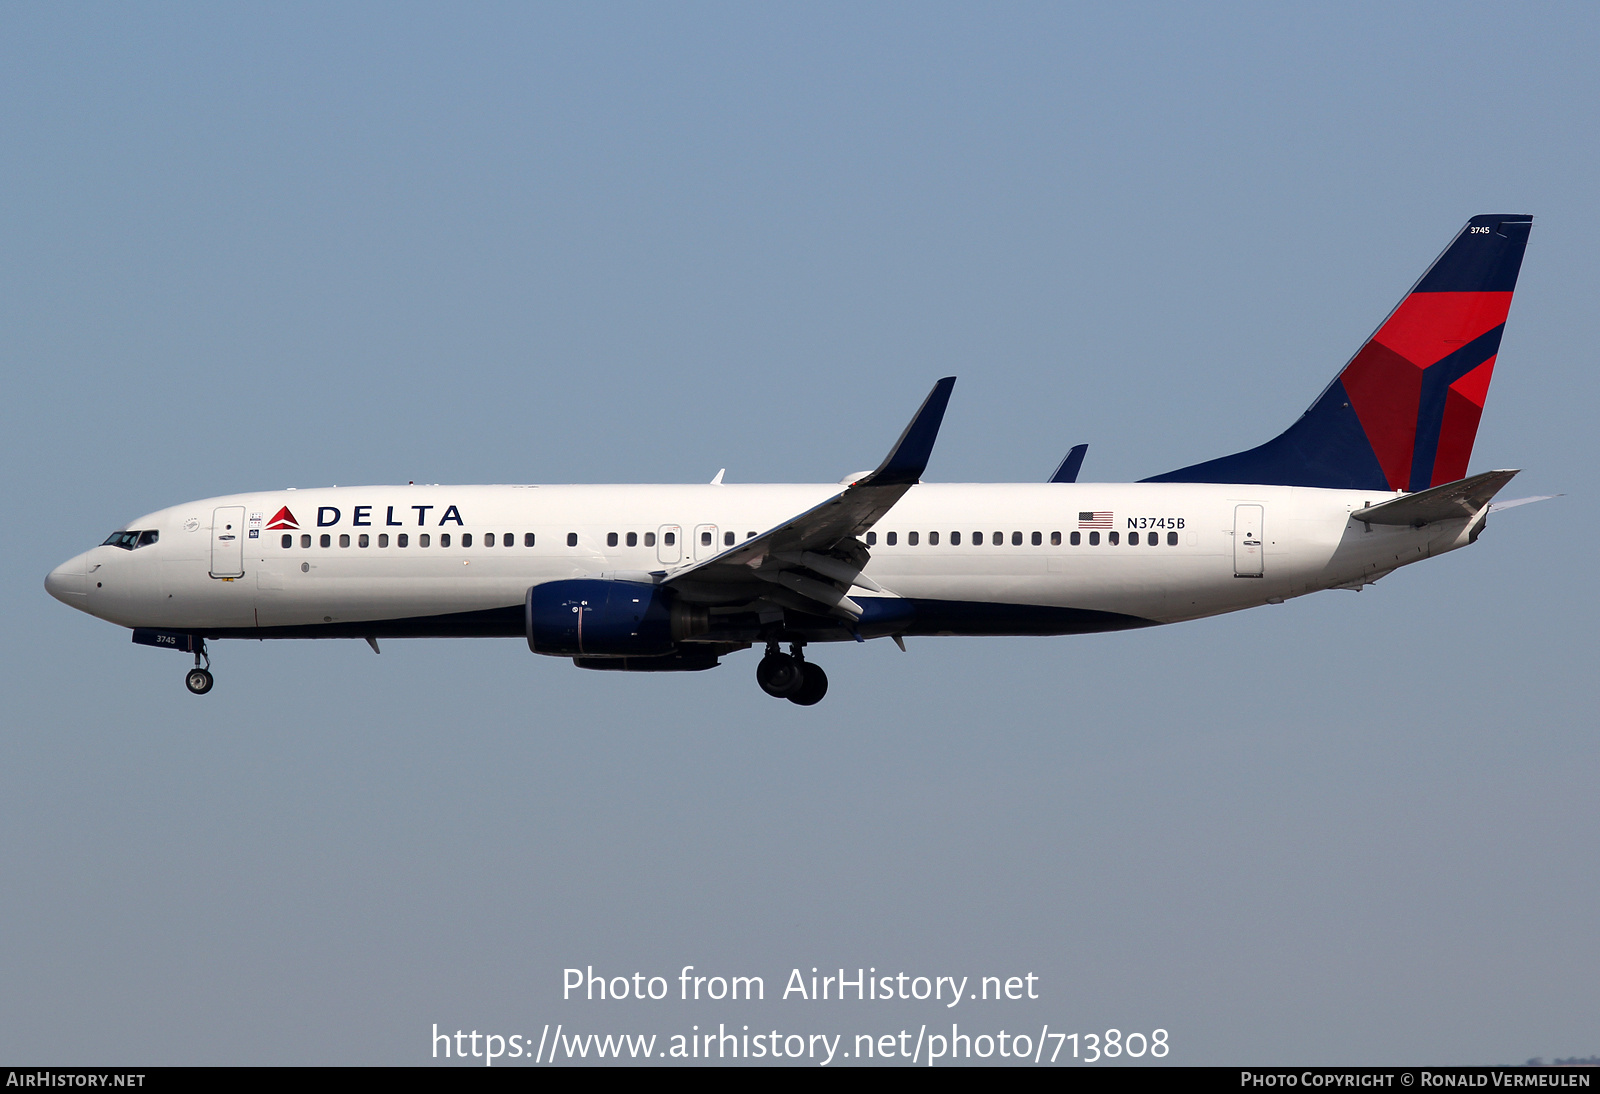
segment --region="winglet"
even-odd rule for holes
[[[956,378],[947,376],[938,381],[881,465],[869,475],[858,481],[855,485],[910,485],[918,482],[928,463]]]
[[[1071,448],[1062,462],[1048,481],[1052,483],[1075,483],[1083,462],[1088,446],[1087,444],[1080,444]]]

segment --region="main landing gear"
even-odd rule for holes
[[[214,678],[209,669],[209,657],[203,639],[197,639],[198,644],[195,649],[195,666],[186,674],[185,685],[192,694],[201,695],[208,693],[214,685]],[[201,666],[204,658],[204,667]]]
[[[816,704],[825,696],[828,685],[827,677],[821,667],[805,660],[802,653],[803,643],[791,643],[791,654],[782,653],[777,642],[771,642],[756,671],[757,682],[764,692],[776,698],[785,698],[798,705],[808,706]]]

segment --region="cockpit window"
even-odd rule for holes
[[[102,545],[114,546],[126,550],[131,550],[156,543],[159,537],[158,530],[120,530],[111,534]]]

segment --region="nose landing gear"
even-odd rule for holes
[[[791,643],[791,654],[782,653],[777,642],[771,642],[756,671],[758,685],[768,694],[777,698],[785,698],[798,705],[808,706],[818,703],[826,694],[828,682],[825,672],[818,666],[805,660],[802,653],[803,643]]]
[[[214,685],[214,678],[209,669],[209,657],[203,639],[197,639],[195,650],[195,666],[186,674],[185,685],[192,694],[201,695],[208,693]],[[205,661],[202,668],[202,657]]]

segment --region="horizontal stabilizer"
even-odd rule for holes
[[[1476,516],[1519,471],[1515,470],[1494,470],[1380,503],[1352,512],[1351,519],[1367,524],[1394,525],[1419,527],[1435,522],[1466,519]]]

